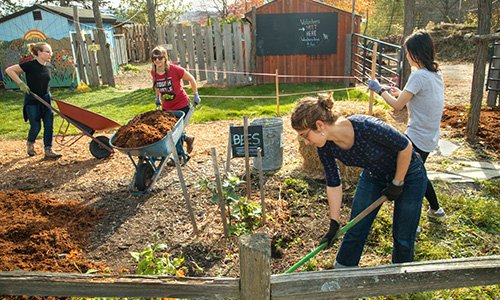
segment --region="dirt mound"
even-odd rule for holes
[[[479,142],[488,148],[498,153],[500,150],[500,132],[498,129],[500,126],[500,107],[492,107],[482,106],[481,110],[478,133]],[[463,105],[448,105],[444,108],[441,127],[455,130],[451,137],[461,137],[465,135],[467,125],[468,109]]]
[[[134,148],[152,144],[164,138],[168,132],[174,127],[177,121],[177,118],[169,112],[161,111],[151,111],[138,115],[135,117],[125,125],[118,129],[113,144],[118,147],[125,148]]]
[[[90,269],[104,269],[99,264],[86,260],[82,255],[88,236],[94,229],[94,223],[104,216],[104,212],[88,208],[76,200],[61,201],[55,200],[44,194],[36,194],[15,190],[0,190],[0,247],[2,254],[0,258],[0,271],[10,271],[18,269],[26,271],[80,272],[85,272]]]

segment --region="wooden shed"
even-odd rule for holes
[[[72,7],[59,7],[36,4],[0,19],[0,68],[2,72],[11,65],[34,59],[27,51],[27,44],[42,41],[49,43],[52,47],[53,53],[51,64],[52,68],[52,79],[50,83],[51,87],[64,87],[75,86],[78,82],[78,74],[75,70],[74,51],[72,46],[71,33],[75,32]],[[92,34],[92,30],[96,28],[92,10],[86,9],[78,9],[81,32]],[[102,14],[103,28],[108,43],[114,48],[113,25],[117,19],[110,15]],[[3,72],[3,79],[5,87],[9,89],[19,87]],[[114,61],[113,66],[115,73],[118,69],[118,65]],[[114,54],[111,59],[115,61]]]
[[[281,77],[279,82],[290,83],[325,81],[344,81],[340,79],[313,78],[315,76],[344,76],[344,67],[346,47],[346,35],[351,33],[351,21],[352,13],[314,0],[275,0],[259,7],[256,10],[254,29],[255,35],[256,73],[275,73],[277,68],[279,75],[287,75],[291,77]],[[257,76],[256,83],[267,83],[274,82],[275,78],[268,76]],[[361,15],[354,15],[354,33],[359,33]],[[251,13],[247,13],[247,18],[251,20]]]

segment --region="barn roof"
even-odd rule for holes
[[[17,17],[24,14],[38,9],[53,13],[61,16],[68,19],[73,20],[73,7],[63,7],[51,6],[36,4],[22,10],[12,14],[4,17],[0,19],[0,23],[4,22]],[[85,9],[79,8],[78,10],[80,22],[89,23],[94,23],[95,21],[93,14],[93,10],[89,9]],[[116,17],[106,14],[101,14],[103,23],[116,23]]]

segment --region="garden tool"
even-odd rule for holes
[[[358,224],[359,222],[376,208],[380,206],[384,202],[387,200],[386,196],[382,196],[379,198],[368,207],[360,213],[353,219],[340,229],[335,236],[334,239],[337,239],[344,234],[351,228]],[[298,262],[296,263],[286,271],[283,273],[286,274],[291,273],[313,257],[323,249],[325,248],[328,242],[324,242],[308,254]]]

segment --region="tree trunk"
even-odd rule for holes
[[[408,36],[412,34],[415,24],[415,13],[414,15],[415,7],[415,0],[404,0],[404,20],[403,39],[400,43],[404,43],[404,41]],[[406,59],[403,60],[403,67],[401,83],[401,87],[404,87],[408,79],[411,72],[411,67]],[[404,58],[404,54],[403,57]]]
[[[469,142],[475,142],[478,130],[481,106],[483,95],[486,63],[488,59],[488,42],[478,41],[476,45],[476,56],[474,61],[472,86],[471,91],[471,98],[470,100],[471,106],[468,117],[467,126],[467,131],[466,135]],[[478,0],[478,35],[484,35],[489,33],[490,29],[492,4],[492,0]]]
[[[110,54],[109,44],[106,43],[106,38],[105,34],[101,15],[99,9],[99,0],[92,0],[94,17],[97,29],[97,39],[99,43],[100,47],[100,51],[102,51],[104,58],[104,66],[100,66],[101,73],[102,79],[103,84],[107,84],[114,87],[115,85],[113,70]]]
[[[148,15],[149,27],[149,36],[151,45],[151,49],[153,49],[158,43],[158,38],[156,32],[156,24],[155,9],[154,0],[147,0]]]

